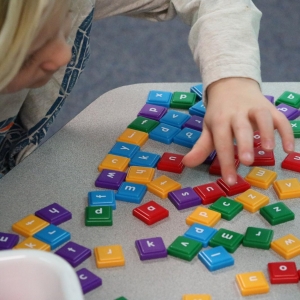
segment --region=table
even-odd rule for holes
[[[188,229],[185,219],[195,208],[178,211],[168,199],[163,200],[148,192],[144,198],[142,204],[152,199],[169,210],[170,214],[168,218],[156,224],[149,226],[132,216],[132,210],[139,205],[117,201],[117,208],[113,213],[113,227],[87,227],[83,224],[88,191],[96,190],[94,182],[98,175],[97,166],[112,147],[116,139],[134,119],[143,105],[150,90],[179,91],[189,91],[190,87],[199,83],[146,83],[117,88],[101,96],[97,99],[48,141],[35,151],[14,169],[0,180],[1,201],[0,216],[0,232],[12,232],[11,225],[15,222],[54,202],[58,203],[72,212],[73,218],[59,226],[71,233],[71,240],[92,249],[98,246],[118,244],[122,246],[126,262],[124,267],[97,269],[94,255],[78,266],[75,270],[85,267],[102,278],[103,285],[86,295],[86,300],[101,299],[110,300],[123,296],[130,300],[169,300],[181,299],[182,295],[196,293],[208,293],[215,299],[243,299],[235,281],[235,274],[263,270],[268,280],[267,262],[286,261],[272,250],[261,250],[240,246],[233,254],[235,265],[210,273],[197,257],[189,262],[169,256],[166,258],[140,262],[134,243],[136,239],[148,238],[158,236],[162,237],[167,247]],[[300,211],[299,198],[284,201],[296,215],[295,220],[272,227],[258,212],[252,214],[244,210],[231,221],[221,220],[214,228],[225,228],[244,234],[248,226],[272,228],[276,239],[290,233],[300,238]],[[182,183],[182,187],[199,185],[217,180],[217,176],[209,175],[207,164],[191,169],[185,169],[181,175],[156,171],[156,176],[165,174]],[[269,294],[249,297],[253,299],[296,299],[300,297],[299,283],[287,285],[271,285]],[[277,97],[284,91],[300,92],[300,83],[274,83],[263,83],[263,94]],[[189,149],[175,144],[166,145],[150,140],[141,149],[160,154],[167,151],[183,154]],[[295,177],[299,178],[299,173],[280,169],[280,164],[286,155],[283,151],[277,135],[277,145],[275,150],[276,160],[276,167],[265,167],[276,171],[279,179]],[[279,200],[271,186],[267,191],[256,189],[270,197],[270,204]],[[250,167],[240,166],[237,172],[244,177],[249,171]],[[300,267],[300,255],[292,260]],[[296,141],[296,152],[300,151],[300,140]]]

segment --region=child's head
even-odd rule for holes
[[[0,93],[10,93],[18,91],[25,88],[35,88],[44,85],[59,68],[67,64],[71,57],[71,51],[70,47],[67,43],[67,39],[71,27],[70,8],[70,0],[0,0]]]

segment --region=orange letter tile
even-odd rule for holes
[[[237,274],[236,276],[236,280],[239,286],[242,295],[245,296],[257,294],[268,293],[270,288],[266,279],[263,272],[262,271],[258,271],[256,272],[252,272]]]
[[[298,179],[296,178],[289,178],[291,179],[278,180],[273,183],[273,186],[276,193],[280,200],[281,199],[287,199],[300,197],[300,183]]]
[[[30,237],[24,240],[13,248],[14,249],[30,249],[47,251],[51,251],[51,249],[50,245],[43,242],[33,237]]]
[[[244,179],[248,182],[253,186],[258,187],[264,189],[268,189],[269,187],[277,177],[277,173],[273,171],[264,168],[258,167],[254,167],[247,175]]]
[[[49,225],[49,223],[39,218],[34,215],[28,215],[28,216],[17,222],[12,225],[12,229],[16,232],[25,237],[33,236],[36,233]]]
[[[214,211],[204,207],[201,206],[195,209],[186,219],[186,224],[188,225],[192,225],[195,223],[197,223],[212,227],[221,219],[221,213]]]
[[[159,177],[147,184],[148,191],[163,199],[167,198],[169,192],[171,192],[177,190],[181,188],[181,184],[168,177],[168,176],[163,175]]]
[[[288,234],[288,235],[282,237],[278,239],[271,242],[271,249],[272,249],[280,255],[286,259],[290,259],[300,254],[300,240],[292,234]]]
[[[125,157],[115,155],[111,154],[107,154],[98,167],[98,171],[100,172],[104,169],[106,169],[124,172],[127,168],[130,161],[130,159]]]
[[[103,268],[110,267],[121,266],[125,265],[125,261],[121,245],[109,245],[107,246],[100,246],[95,248],[94,251],[96,260],[96,264],[98,268]]]
[[[150,183],[152,181],[155,174],[155,168],[136,166],[131,166],[127,172],[126,181],[129,182],[144,184]]]
[[[148,133],[143,132],[127,128],[117,139],[118,142],[124,142],[134,144],[140,146],[140,147],[144,145],[148,139],[149,137]]]
[[[252,189],[248,189],[248,190],[241,194],[236,197],[235,200],[243,205],[243,208],[248,211],[253,213],[257,211],[262,207],[268,204],[269,202],[269,197],[258,192]]]

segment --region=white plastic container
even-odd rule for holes
[[[84,300],[79,280],[73,268],[64,260],[60,257],[52,253],[38,250],[6,250],[0,252],[0,300]]]

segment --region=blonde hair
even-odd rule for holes
[[[23,64],[28,53],[29,49],[37,35],[53,11],[54,7],[58,4],[62,5],[66,0],[0,0],[0,91],[16,76]]]

